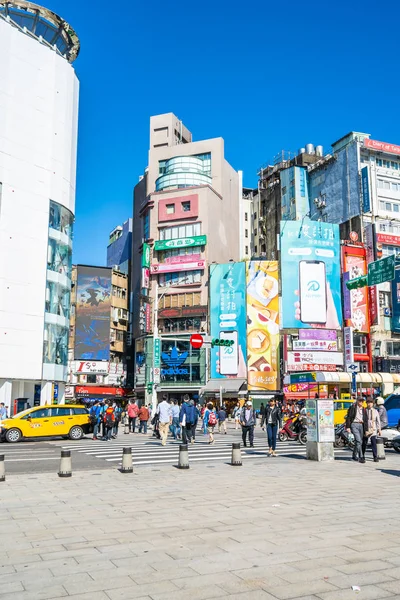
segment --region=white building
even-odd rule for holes
[[[12,415],[16,407],[15,400],[25,398],[30,405],[63,400],[67,369],[73,219],[74,218],[79,84],[72,65],[79,51],[79,41],[71,27],[58,16],[44,8],[24,0],[12,1],[0,0],[0,382],[0,402],[5,402]],[[18,408],[23,408],[25,402],[20,402]]]

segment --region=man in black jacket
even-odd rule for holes
[[[282,414],[280,409],[276,402],[276,398],[271,398],[269,402],[269,406],[266,407],[265,412],[265,422],[267,429],[268,443],[269,449],[268,454],[273,456],[277,456],[275,451],[276,447],[276,442],[278,427],[281,428],[282,424]]]
[[[367,412],[363,405],[363,400],[362,396],[358,396],[356,402],[352,404],[352,405],[348,411],[346,419],[346,426],[347,432],[354,434],[355,442],[352,459],[361,463],[365,463],[365,458],[362,449],[362,444],[365,433],[368,429],[368,419]]]

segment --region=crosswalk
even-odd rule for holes
[[[122,456],[122,448],[131,446],[133,463],[137,466],[144,465],[153,465],[167,463],[176,464],[178,460],[179,448],[181,441],[168,439],[166,446],[161,446],[161,441],[149,436],[119,434],[118,438],[109,442],[87,439],[63,445],[63,449],[104,460],[108,463],[121,464]],[[215,434],[215,442],[212,446],[208,444],[208,438],[198,431],[195,444],[189,446],[189,462],[214,461],[231,461],[232,443],[240,441],[240,437],[234,434],[222,435]],[[242,459],[268,458],[268,449],[265,437],[260,435],[255,437],[254,448],[242,448]],[[288,441],[283,443],[278,442],[276,452],[279,457],[306,457],[306,447],[296,442]],[[348,454],[348,449],[335,449],[336,454]]]

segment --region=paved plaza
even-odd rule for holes
[[[201,600],[211,598],[229,598],[233,600],[330,600],[400,598],[400,566],[399,457],[391,454],[386,461],[376,464],[369,460],[364,466],[353,462],[346,456],[329,463],[315,463],[293,457],[247,460],[242,467],[232,467],[225,463],[197,463],[185,472],[168,465],[134,469],[134,474],[122,474],[116,469],[74,472],[71,479],[59,479],[55,473],[10,474],[0,486],[0,600],[41,600],[68,597],[84,600]],[[360,593],[351,586],[360,586]]]

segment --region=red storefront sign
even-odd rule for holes
[[[207,306],[192,306],[194,307],[171,308],[163,309],[159,310],[158,314],[159,318],[189,317],[199,316],[203,316],[207,314]]]
[[[392,235],[391,234],[377,233],[376,235],[376,239],[378,243],[381,243],[393,246],[400,246],[400,236]]]
[[[205,266],[205,261],[203,260],[193,262],[191,261],[184,264],[171,264],[163,263],[151,265],[150,272],[151,270],[151,274],[166,273],[183,271],[200,270],[204,270]]]
[[[165,260],[165,264],[183,264],[190,263],[194,261],[198,261],[201,260],[201,254],[192,254],[190,255],[180,255],[168,257]]]
[[[99,386],[75,386],[75,395],[81,397],[100,396],[104,395],[109,396],[126,396],[126,391],[122,388],[117,387]]]
[[[364,147],[372,149],[383,152],[400,155],[400,146],[389,143],[382,142],[370,139],[364,139]]]

